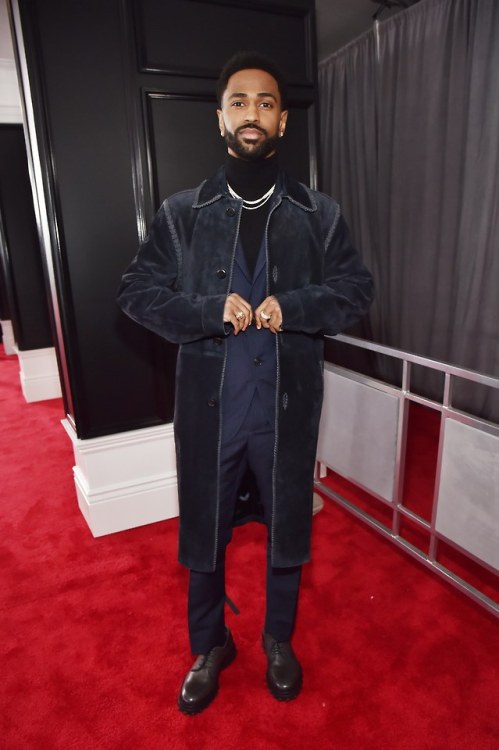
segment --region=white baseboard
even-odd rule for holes
[[[72,442],[75,456],[74,477],[79,507],[92,533],[96,537],[175,517],[178,513],[177,478],[173,428],[170,424],[83,440],[77,438],[75,430],[68,420],[63,420],[63,425]]]
[[[17,352],[15,339],[11,320],[1,320],[0,324],[2,331],[2,335],[4,350],[6,355],[15,355]]]
[[[62,395],[56,356],[54,348],[45,348],[23,351],[17,350],[20,367],[20,378],[22,390],[25,400],[30,403],[58,398]]]

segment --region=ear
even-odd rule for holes
[[[217,110],[217,115],[220,132],[222,137],[224,136],[225,132],[225,125],[223,117],[223,114],[221,110]]]
[[[286,127],[288,115],[288,112],[289,111],[285,110],[281,113],[279,123],[279,135],[281,138],[284,134]]]

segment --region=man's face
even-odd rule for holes
[[[258,69],[248,69],[239,71],[230,77],[223,95],[221,109],[217,111],[220,130],[227,144],[229,154],[235,157],[251,161],[267,158],[275,152],[278,138],[284,134],[288,112],[281,110],[281,101],[277,81],[268,73]]]

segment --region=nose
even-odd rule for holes
[[[245,115],[245,121],[250,122],[258,122],[259,118],[259,110],[256,102],[249,102],[246,108]]]

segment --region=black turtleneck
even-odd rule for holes
[[[227,155],[225,165],[225,169],[227,181],[235,192],[245,200],[255,200],[263,195],[275,184],[278,173],[278,161],[276,155],[255,162],[247,161]],[[261,208],[254,210],[242,209],[240,228],[240,236],[249,271],[253,274],[257,258],[261,244],[271,203],[270,199]]]

